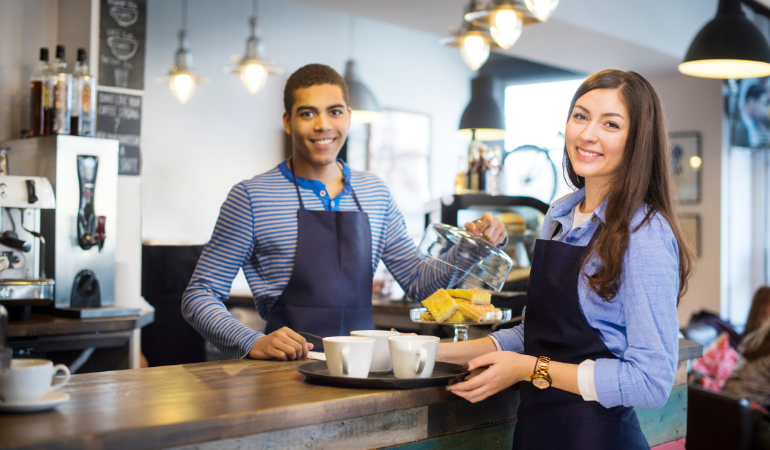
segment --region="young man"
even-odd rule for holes
[[[206,246],[182,301],[182,312],[188,322],[229,357],[290,360],[305,358],[312,347],[297,331],[303,331],[322,336],[348,335],[353,330],[374,328],[371,303],[373,272],[381,259],[411,298],[422,300],[442,285],[421,264],[416,247],[407,234],[404,221],[384,183],[371,173],[353,171],[336,157],[345,141],[350,124],[347,84],[339,74],[327,66],[312,63],[296,71],[287,81],[284,93],[284,124],[286,132],[292,137],[293,156],[274,169],[234,186],[223,205],[211,239]],[[254,331],[236,321],[222,305],[241,266],[250,285],[259,314],[267,320],[265,334]],[[504,242],[506,235],[503,225],[487,212],[478,226],[467,224],[469,231],[482,233],[485,239],[496,245]]]

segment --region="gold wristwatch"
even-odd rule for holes
[[[529,378],[534,386],[540,389],[545,389],[551,386],[552,380],[548,374],[548,367],[551,359],[542,355],[538,360],[536,365],[534,374]]]

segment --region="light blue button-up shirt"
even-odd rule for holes
[[[594,370],[594,376],[599,402],[607,408],[619,405],[658,408],[664,405],[672,388],[678,361],[678,320],[676,308],[679,285],[679,257],[676,239],[667,221],[657,212],[637,230],[647,211],[646,207],[636,212],[632,220],[630,240],[623,262],[619,290],[612,302],[606,302],[590,289],[583,275],[578,287],[579,303],[589,325],[618,359],[597,359]],[[562,226],[560,235],[553,238],[570,245],[587,246],[600,222],[605,223],[606,200],[595,210],[590,221],[572,230],[575,209],[586,196],[583,189],[553,203],[544,220],[541,238],[549,240],[559,222]],[[514,328],[502,330],[492,334],[504,351],[522,352],[524,347],[524,323]],[[586,271],[593,273],[599,265],[595,257],[586,267]]]

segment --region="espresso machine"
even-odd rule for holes
[[[118,220],[117,194],[118,188],[118,163],[119,141],[112,140],[60,135],[0,142],[0,148],[8,148],[9,171],[14,175],[43,177],[49,181],[57,200],[55,209],[41,209],[40,234],[45,237],[44,268],[47,276],[55,280],[54,297],[55,313],[78,318],[112,317],[139,314],[136,308],[115,307],[115,267],[116,235]]]
[[[7,176],[7,153],[5,149],[0,149],[0,304],[5,305],[12,320],[28,320],[32,306],[41,306],[51,304],[54,300],[54,280],[46,277],[45,266],[46,241],[41,232],[41,214],[43,210],[52,210],[56,207],[53,190],[47,179],[40,177]]]

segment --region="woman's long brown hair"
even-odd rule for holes
[[[757,290],[753,298],[744,333],[744,337],[761,327],[763,324],[763,310],[765,310],[770,302],[770,286],[763,286]],[[762,358],[770,354],[770,332],[767,332],[761,344],[742,354],[749,361],[753,361],[757,359]]]
[[[676,211],[676,203],[673,197],[672,168],[670,161],[671,148],[661,102],[652,85],[637,72],[608,69],[592,75],[579,87],[572,100],[568,120],[579,98],[595,89],[617,89],[628,112],[630,125],[622,161],[609,186],[605,214],[606,222],[592,249],[585,257],[586,262],[596,255],[602,264],[595,274],[586,274],[590,288],[605,301],[613,302],[622,282],[621,275],[623,259],[629,244],[631,232],[636,231],[649,221],[656,212],[666,219],[676,239],[679,250],[679,291],[676,304],[686,291],[694,262],[694,252],[684,237]],[[565,144],[565,173],[572,185],[578,188],[586,186],[584,178],[576,174],[570,162]],[[644,207],[648,207],[645,218],[632,231],[631,221],[637,211]]]
[[[758,328],[762,325],[763,313],[770,303],[770,286],[763,286],[756,291],[752,301],[752,304],[748,316],[743,336],[747,335]]]

